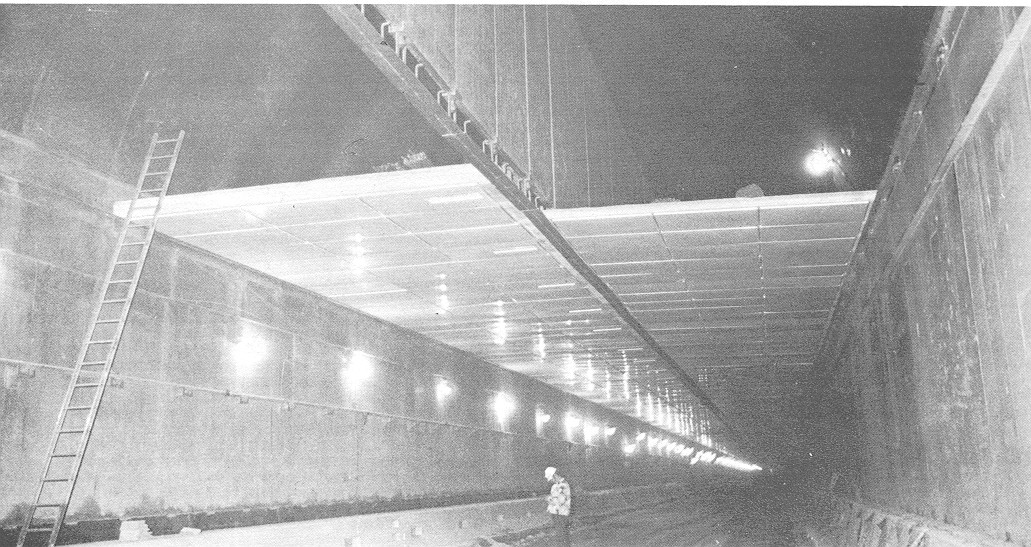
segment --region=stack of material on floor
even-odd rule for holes
[[[145,520],[136,520],[134,521],[123,521],[120,526],[119,537],[119,541],[133,541],[152,537],[152,534]]]

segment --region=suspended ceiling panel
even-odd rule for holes
[[[655,373],[656,355],[621,320],[604,299],[571,268],[546,238],[472,165],[448,166],[166,196],[158,222],[158,231],[321,294],[340,303],[409,328],[513,370],[524,373],[629,414],[635,405],[625,397],[624,376],[630,389],[665,394],[690,402],[688,394],[669,372]],[[666,255],[660,240],[636,258],[650,260]],[[116,204],[115,213],[125,217],[127,201]],[[603,241],[594,246],[605,251]]]
[[[635,317],[686,372],[697,374],[700,368],[787,365],[811,365],[875,192],[869,191],[680,202],[546,211],[547,215],[577,251],[622,300]]]

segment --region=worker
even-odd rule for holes
[[[554,545],[562,547],[567,547],[571,546],[570,529],[571,493],[570,486],[562,476],[558,475],[555,467],[547,467],[544,473],[545,478],[552,483],[550,493],[547,498],[547,511],[550,515],[554,529]]]

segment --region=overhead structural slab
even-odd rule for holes
[[[325,296],[335,301],[411,329],[515,371],[533,376],[567,391],[632,415],[637,411],[635,395],[655,394],[690,404],[694,402],[677,378],[656,365],[658,355],[622,321],[615,309],[573,269],[549,240],[472,165],[448,166],[166,196],[159,216],[158,231]],[[118,202],[115,213],[124,217],[128,202]]]
[[[599,275],[664,350],[711,394],[721,408],[733,409],[736,416],[749,409],[756,415],[766,411],[760,403],[721,396],[720,390],[743,386],[713,386],[704,381],[714,369],[757,369],[764,372],[784,366],[811,367],[875,192],[868,191],[678,202],[545,211],[548,217],[584,260]],[[795,397],[788,393],[772,393],[762,386],[735,390],[761,397]],[[747,421],[757,425],[765,420],[755,416]]]

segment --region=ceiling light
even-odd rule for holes
[[[542,425],[547,423],[550,421],[551,417],[549,414],[538,411],[537,417],[537,421],[538,425]]]
[[[585,309],[571,310],[568,313],[572,314],[577,313],[586,313],[602,311],[602,309],[600,308],[593,308],[589,309]]]
[[[521,246],[507,249],[495,250],[491,252],[496,255],[500,255],[515,254],[531,252],[538,250],[538,247],[534,246]]]
[[[480,200],[485,197],[479,193],[468,193],[466,194],[462,194],[447,196],[440,196],[428,198],[426,201],[430,204],[435,205],[443,204],[464,202]]]
[[[605,328],[597,328],[593,329],[593,332],[605,332],[620,331],[622,327],[607,327]]]
[[[330,295],[331,298],[342,297],[366,296],[371,295],[391,294],[402,293],[407,292],[407,289],[401,288],[397,289],[385,290],[378,291],[374,291],[355,293],[349,293],[337,295]]]
[[[351,237],[351,238],[354,242],[359,244],[363,241],[364,237],[360,234],[356,234]]]
[[[571,287],[577,284],[573,282],[569,282],[567,283],[543,284],[538,285],[538,289],[560,288],[565,287]]]

